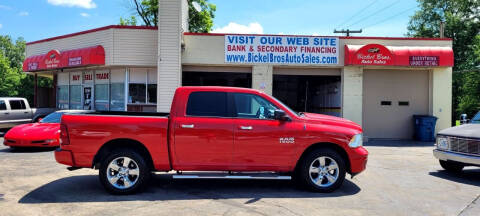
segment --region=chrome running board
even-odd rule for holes
[[[275,180],[291,180],[291,176],[285,176],[269,174],[266,175],[265,173],[253,174],[243,175],[240,173],[237,175],[228,174],[214,173],[200,173],[202,174],[195,173],[190,174],[186,173],[187,174],[178,174],[172,175],[173,180],[174,179],[254,179]]]

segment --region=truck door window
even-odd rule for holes
[[[9,101],[11,109],[12,110],[20,110],[25,109],[25,106],[23,101],[21,100],[11,100]]]
[[[0,100],[0,110],[7,110],[5,101],[4,100]]]
[[[189,95],[187,106],[186,114],[190,116],[195,116],[216,117],[228,117],[227,104],[227,92],[194,92]]]
[[[265,99],[257,95],[239,93],[235,93],[234,95],[235,107],[236,111],[235,112],[237,117],[242,118],[265,119],[274,119],[274,111],[278,109],[277,107]]]

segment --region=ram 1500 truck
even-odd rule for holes
[[[366,167],[368,152],[362,145],[362,129],[358,124],[341,118],[318,114],[306,113],[296,113],[276,99],[260,91],[250,89],[223,87],[181,87],[176,90],[169,113],[98,112],[85,114],[67,114],[62,117],[60,138],[62,146],[54,152],[57,162],[70,166],[70,170],[81,168],[94,168],[99,170],[99,180],[108,192],[116,194],[130,194],[138,191],[145,186],[153,172],[177,170],[173,178],[288,179],[292,177],[307,188],[319,192],[330,192],[341,186],[347,173],[355,175],[363,171]],[[203,171],[193,175],[191,171]]]

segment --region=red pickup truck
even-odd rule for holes
[[[306,113],[296,113],[276,99],[260,91],[250,89],[223,87],[181,87],[176,90],[170,113],[97,112],[85,114],[66,114],[61,118],[61,147],[54,152],[57,162],[70,166],[69,170],[80,168],[92,168],[99,169],[99,177],[102,184],[108,192],[116,194],[130,194],[138,191],[145,186],[153,172],[177,170],[173,178],[288,179],[292,177],[307,188],[319,192],[330,192],[341,186],[347,173],[355,175],[363,171],[366,167],[368,152],[362,145],[362,129],[358,124],[341,118],[318,114]],[[209,171],[194,175],[189,171]]]

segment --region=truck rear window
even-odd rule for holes
[[[23,100],[11,100],[9,101],[11,109],[12,110],[19,110],[26,109],[26,108],[25,104]]]
[[[194,92],[189,95],[189,97],[187,105],[186,114],[190,116],[196,116],[217,117],[228,117],[227,104],[227,92]]]

